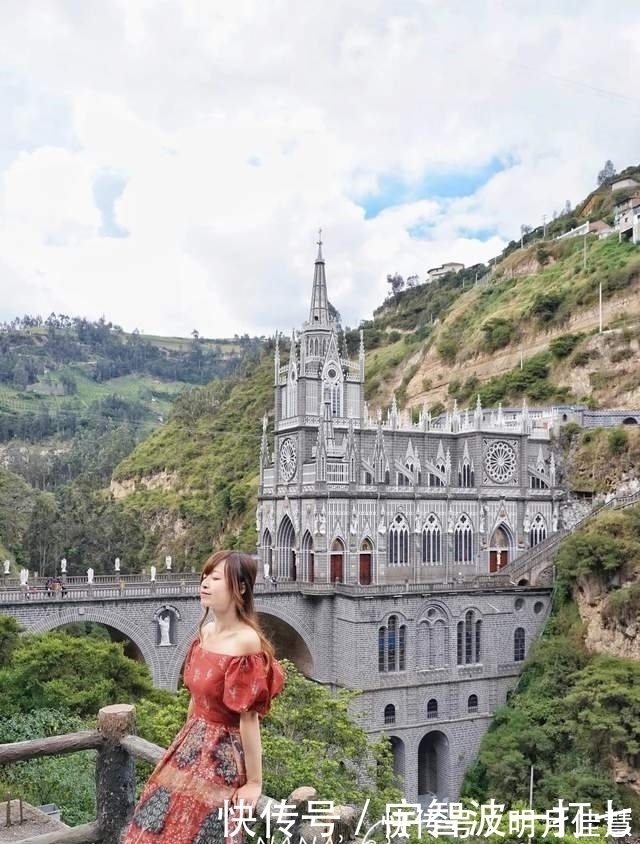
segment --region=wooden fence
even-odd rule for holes
[[[88,823],[22,839],[20,844],[118,844],[122,832],[132,814],[135,802],[135,757],[155,765],[164,753],[164,749],[135,735],[135,708],[131,705],[119,704],[103,707],[98,714],[97,729],[39,739],[0,745],[0,764],[4,764],[46,756],[53,756],[85,750],[96,750],[96,790],[97,818]],[[308,802],[316,797],[315,789],[300,787],[285,802],[297,808],[297,818],[291,836],[292,841],[299,841],[303,827],[302,817],[308,806]],[[355,827],[355,809],[337,806],[340,820],[335,823],[335,830],[345,842],[352,838]],[[281,803],[262,794],[256,808],[256,817],[270,811],[272,819],[276,818]]]

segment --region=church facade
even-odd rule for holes
[[[322,242],[318,243],[308,321],[292,336],[288,360],[282,361],[277,343],[274,366],[274,426],[271,440],[264,420],[256,523],[259,554],[265,573],[279,582],[295,583],[310,596],[334,590],[333,607],[326,620],[326,661],[313,667],[315,680],[364,690],[355,706],[370,733],[385,731],[393,741],[395,765],[410,800],[432,793],[453,798],[495,710],[515,683],[529,645],[538,634],[548,610],[548,589],[504,587],[501,569],[557,530],[559,499],[548,421],[527,410],[456,410],[433,420],[424,409],[415,421],[395,406],[372,416],[364,399],[365,351],[362,335],[357,357],[351,359],[340,347],[339,328],[330,315]]]

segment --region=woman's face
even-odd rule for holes
[[[226,566],[226,560],[224,560],[202,579],[200,587],[200,598],[202,606],[211,609],[214,615],[219,615],[229,611],[234,605],[233,598],[229,590],[227,583],[225,570]]]

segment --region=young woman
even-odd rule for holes
[[[197,637],[191,646],[185,662],[184,681],[191,693],[187,720],[149,779],[123,837],[123,844],[218,844],[224,840],[225,808],[243,805],[254,807],[262,789],[262,765],[259,717],[269,712],[271,699],[283,689],[284,673],[274,657],[273,648],[260,628],[254,607],[253,592],[257,568],[252,556],[231,551],[219,551],[206,559],[201,576],[200,598],[204,611]],[[237,826],[232,817],[227,819],[227,841]],[[232,838],[236,842],[243,840],[240,833]],[[208,621],[209,611],[214,619]]]

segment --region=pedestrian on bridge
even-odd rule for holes
[[[200,599],[204,611],[197,634],[185,659],[184,680],[192,695],[185,723],[147,782],[121,844],[192,844],[211,841],[242,844],[242,821],[251,815],[262,790],[262,757],[259,719],[268,713],[272,698],[282,691],[285,673],[274,657],[273,648],[260,627],[254,605],[253,591],[257,572],[256,562],[250,555],[231,551],[218,551],[206,559],[201,576]]]

